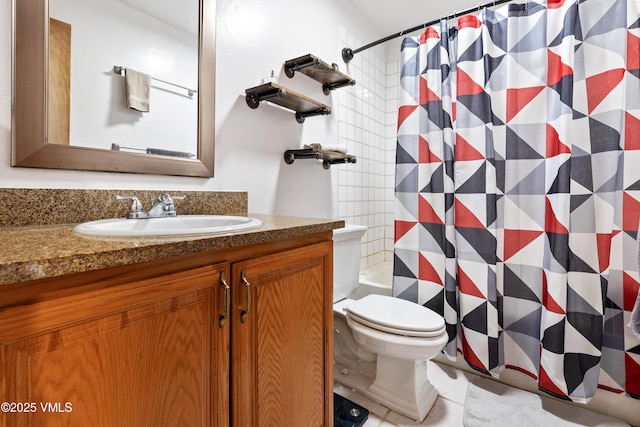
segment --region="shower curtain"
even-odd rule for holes
[[[444,315],[450,340],[443,353],[453,360],[460,353],[472,368],[495,377],[505,368],[516,369],[537,380],[540,389],[557,397],[578,402],[588,402],[598,387],[640,399],[640,341],[625,327],[640,287],[636,263],[636,241],[640,208],[640,0],[550,0],[546,3],[511,4],[460,18],[452,27],[445,18],[418,37],[405,38],[402,50],[396,169],[396,208],[393,295],[416,302]]]

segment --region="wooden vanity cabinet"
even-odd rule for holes
[[[68,276],[0,294],[0,308],[5,296],[5,307],[0,309],[0,402],[15,402],[13,409],[22,413],[0,412],[0,427],[21,426],[93,426],[97,427],[174,426],[333,426],[331,316],[332,242],[324,241],[277,252],[262,244],[255,253],[246,250],[210,253],[205,257],[185,258],[154,264],[155,277],[148,265],[137,271],[134,265],[84,274],[97,279],[89,282],[83,274]],[[229,317],[222,320],[226,310],[226,284],[229,288]],[[83,286],[63,285],[64,280]],[[275,249],[293,245],[273,245]]]
[[[332,338],[332,243],[326,243],[239,263],[232,265],[233,295],[231,382],[232,410],[232,426],[298,426],[319,427],[333,425],[333,395],[332,372],[333,361]]]
[[[217,316],[222,305],[222,293],[218,290],[221,273],[229,271],[229,264],[219,264],[145,280],[12,308],[0,314],[0,331],[2,362],[2,401],[14,402],[17,413],[0,413],[1,426],[194,426],[227,425],[228,395],[221,387],[228,382],[229,350],[229,328],[219,328]]]

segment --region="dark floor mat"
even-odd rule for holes
[[[366,421],[369,415],[369,411],[365,408],[335,393],[334,394],[334,427],[361,427]]]

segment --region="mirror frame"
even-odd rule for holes
[[[49,0],[12,0],[12,13],[13,40],[12,47],[12,167],[24,167],[136,173],[201,177],[213,177],[215,158],[215,52],[216,0],[200,0],[200,10],[198,96],[198,142],[197,159],[176,158],[138,153],[133,153],[47,143],[48,59],[49,27]]]

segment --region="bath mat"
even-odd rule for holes
[[[551,427],[576,427],[580,426],[601,427],[630,427],[627,423],[616,419],[584,408],[519,389],[488,379],[479,379],[469,384],[466,397],[463,419],[463,426],[468,427]]]

